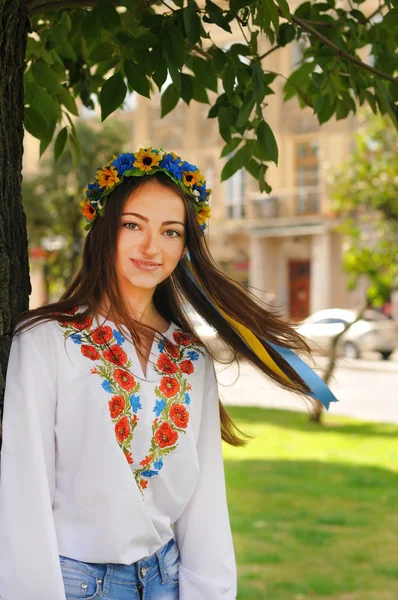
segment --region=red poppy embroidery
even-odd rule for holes
[[[123,411],[125,406],[125,401],[122,395],[117,395],[112,397],[112,399],[108,402],[109,406],[110,414],[112,418],[113,419],[117,418]]]
[[[84,356],[94,361],[95,360],[99,360],[100,356],[99,352],[92,346],[86,345],[81,345],[81,351]]]
[[[167,352],[168,354],[174,358],[178,358],[180,353],[178,347],[170,341],[171,340],[166,339],[164,348]]]
[[[173,404],[170,410],[170,417],[176,425],[178,427],[182,428],[186,428],[188,424],[189,420],[189,413],[183,405],[179,404]]]
[[[131,427],[127,416],[123,416],[116,424],[115,427],[115,431],[117,439],[121,442],[127,438],[130,435],[131,431]]]
[[[71,321],[70,324],[71,326],[80,331],[82,331],[87,328],[87,329],[91,327],[92,321],[93,320],[89,317],[86,317],[83,321],[79,323],[75,321]]]
[[[164,373],[171,374],[178,372],[178,368],[171,360],[166,354],[162,353],[159,358],[157,363],[158,369]]]
[[[114,374],[114,378],[117,383],[124,389],[128,391],[130,391],[135,387],[136,383],[134,378],[131,374],[124,370],[120,369],[115,369]]]
[[[169,398],[175,396],[179,392],[180,388],[180,383],[176,379],[172,377],[167,376],[162,378],[159,388],[164,395]]]
[[[132,453],[125,449],[123,449],[123,451],[128,463],[131,464],[135,463],[134,462],[132,455]]]
[[[176,442],[178,438],[178,433],[167,423],[163,423],[157,430],[155,434],[155,441],[159,447],[163,448],[166,447],[173,446]]]
[[[105,359],[114,364],[118,366],[122,366],[126,364],[127,360],[127,354],[119,345],[115,344],[108,349],[103,351],[103,355]]]
[[[152,459],[152,457],[148,456],[146,456],[145,459],[144,459],[141,461],[140,462],[141,465],[146,467],[147,466],[151,463]]]
[[[113,337],[113,332],[110,326],[103,326],[98,328],[92,332],[92,339],[94,343],[101,345],[103,345],[109,342]]]
[[[140,482],[141,487],[144,489],[147,487],[148,483],[148,481],[141,479]]]
[[[191,374],[194,372],[194,368],[193,363],[189,360],[183,360],[181,364],[181,370],[182,372],[187,374]]]
[[[185,346],[189,345],[192,341],[190,334],[177,331],[173,331],[173,337],[177,345],[181,345]]]

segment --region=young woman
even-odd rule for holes
[[[4,410],[0,489],[0,595],[3,600],[60,600],[80,598],[120,600],[235,600],[237,593],[236,568],[226,496],[221,440],[237,446],[244,443],[219,401],[212,356],[193,330],[185,309],[189,303],[213,326],[236,355],[249,361],[282,386],[327,404],[334,399],[317,377],[291,350],[309,350],[301,337],[280,318],[271,313],[250,294],[219,271],[209,253],[203,233],[210,213],[208,202],[210,191],[197,167],[166,151],[151,148],[120,156],[97,172],[96,181],[88,185],[81,207],[89,230],[85,243],[81,269],[58,302],[25,313],[17,319],[8,367]]]

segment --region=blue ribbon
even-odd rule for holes
[[[320,401],[328,411],[330,402],[338,402],[337,399],[319,375],[308,365],[293,351],[289,348],[283,347],[270,342],[265,337],[259,339],[264,339],[273,349],[279,353],[284,360],[288,363],[307,385],[311,389],[311,393],[305,394]],[[185,263],[185,261],[181,261],[185,271],[191,280],[210,304],[218,313],[224,319],[223,317],[208,295]],[[249,347],[245,340],[240,336],[247,346]],[[189,253],[187,253],[188,260],[190,260]]]

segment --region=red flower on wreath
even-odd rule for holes
[[[179,351],[178,347],[170,341],[171,340],[166,339],[164,348],[168,354],[174,358],[178,358],[180,354]]]
[[[162,353],[159,357],[158,360],[157,365],[160,371],[161,371],[168,374],[172,374],[178,372],[178,368],[171,360],[166,354]]]
[[[190,334],[182,332],[176,331],[173,332],[173,337],[177,345],[181,345],[186,346],[190,345],[192,341]]]
[[[192,360],[183,360],[180,366],[182,372],[188,374],[192,374],[194,371],[194,367],[192,362],[190,361]]]
[[[102,345],[109,342],[113,337],[113,332],[110,326],[101,326],[92,332],[92,338],[93,342],[97,344]]]
[[[95,360],[99,360],[100,356],[99,352],[92,346],[86,345],[81,345],[81,351],[84,356],[94,361]]]
[[[108,402],[109,406],[110,414],[112,418],[113,419],[117,418],[123,411],[125,406],[125,401],[122,395],[117,395],[112,397],[110,401]]]
[[[115,369],[114,374],[115,381],[124,389],[128,391],[130,391],[135,387],[136,383],[134,378],[131,374],[126,371],[122,369]]]
[[[183,405],[179,404],[173,404],[170,410],[170,417],[176,425],[178,427],[182,428],[186,428],[188,424],[189,420],[189,413]]]
[[[117,422],[115,426],[115,430],[116,436],[120,443],[121,442],[122,442],[130,435],[131,431],[131,427],[127,416],[124,416]]]
[[[167,423],[163,423],[157,430],[155,434],[155,441],[159,447],[163,448],[166,447],[173,446],[176,442],[178,438],[178,433]]]
[[[180,383],[173,377],[166,376],[162,378],[159,388],[164,395],[169,398],[176,395],[180,389]]]
[[[108,349],[103,351],[103,357],[108,361],[118,366],[123,366],[127,361],[127,354],[119,345],[115,344]]]
[[[92,324],[92,319],[89,317],[85,317],[82,322],[71,321],[70,324],[72,327],[80,331],[82,331],[87,328],[90,328]]]

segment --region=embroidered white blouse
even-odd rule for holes
[[[166,342],[160,337],[154,339],[145,377],[133,344],[118,332],[113,323],[102,318],[77,325],[71,316],[62,322],[45,322],[13,338],[6,380],[0,479],[0,597],[5,600],[66,600],[58,555],[86,562],[130,564],[154,553],[174,536],[180,551],[180,600],[235,600],[237,590],[235,558],[227,505],[221,442],[217,384],[212,359],[197,339],[181,331],[173,322],[165,334]]]

